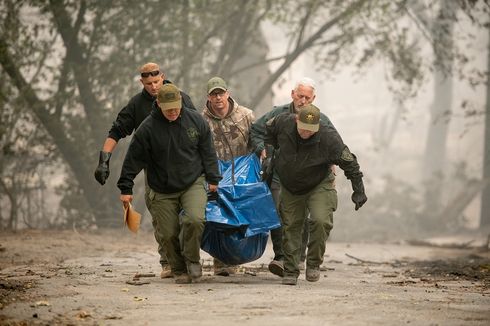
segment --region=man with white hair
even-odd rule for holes
[[[289,285],[296,285],[300,271],[298,267],[300,258],[301,238],[306,218],[304,213],[307,209],[311,213],[309,224],[310,239],[308,245],[306,272],[306,280],[310,282],[317,282],[320,278],[320,267],[323,262],[327,240],[333,227],[333,214],[337,207],[338,200],[331,165],[337,165],[343,170],[346,177],[351,181],[353,192],[351,198],[357,210],[365,204],[367,200],[359,164],[356,157],[343,142],[337,131],[321,122],[319,109],[311,104],[299,108],[298,114],[283,113],[268,121],[266,126],[267,132],[265,142],[272,145],[275,149],[279,149],[275,158],[275,168],[281,180],[280,208],[283,232],[284,267],[282,284]]]
[[[299,108],[312,103],[316,97],[315,92],[315,81],[307,77],[303,77],[296,82],[294,87],[291,92],[292,102],[279,106],[274,107],[271,111],[265,114],[254,123],[251,128],[251,142],[256,154],[263,160],[270,159],[273,165],[274,155],[274,149],[270,146],[266,148],[264,144],[264,139],[266,135],[266,123],[270,120],[282,113],[288,113],[297,114]],[[283,264],[284,256],[282,246],[282,228],[271,230],[271,238],[273,246],[274,258],[268,266],[271,273],[282,277],[284,269]],[[274,170],[270,187],[277,210],[279,213],[279,205],[280,183],[278,175]],[[300,269],[304,269],[304,263],[306,259],[306,250],[308,242],[308,219],[305,218],[305,222],[301,247]],[[335,129],[329,118],[321,112],[320,117],[322,122],[329,127]],[[305,210],[305,217],[308,217],[309,211]],[[334,179],[334,171],[332,166],[332,176]]]

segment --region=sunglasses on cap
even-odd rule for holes
[[[141,72],[141,77],[145,78],[151,76],[156,76],[160,74],[160,71],[158,70],[154,70],[156,71],[145,72]]]

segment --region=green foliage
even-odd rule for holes
[[[242,104],[255,108],[296,59],[304,53],[315,55],[317,68],[325,72],[326,79],[332,77],[345,67],[355,67],[360,74],[374,62],[385,61],[390,88],[402,99],[414,95],[433,66],[433,60],[420,51],[424,42],[438,43],[440,39],[428,40],[423,37],[407,1],[399,0],[302,1],[278,0],[225,1],[219,0],[149,1],[1,0],[0,5],[0,61],[3,85],[8,88],[11,110],[3,111],[2,122],[15,117],[14,112],[22,112],[23,119],[36,126],[46,148],[54,149],[72,173],[63,203],[77,205],[82,195],[87,203],[77,209],[91,212],[99,225],[111,224],[117,203],[108,195],[114,191],[123,150],[119,149],[111,162],[111,176],[105,188],[99,187],[92,178],[98,151],[116,114],[140,88],[137,68],[146,61],[154,61],[162,65],[167,77],[191,95],[197,105],[204,102],[205,80],[218,74],[244,91]],[[288,49],[278,60],[280,64],[276,71],[268,72],[263,26],[267,23],[280,26],[288,38]],[[476,25],[486,19],[475,13],[486,9],[479,1],[462,1],[457,2]],[[432,13],[435,7],[430,1],[424,11]],[[10,130],[14,124],[1,124],[2,131]],[[443,62],[448,56],[440,50],[439,62]],[[244,67],[244,59],[251,59],[248,70]]]

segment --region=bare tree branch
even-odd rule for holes
[[[278,57],[271,58],[264,60],[258,61],[248,65],[242,67],[238,69],[231,72],[230,74],[233,75],[238,74],[242,72],[259,66],[266,65],[269,63],[276,61],[282,60],[286,58],[287,57],[287,53],[286,55],[276,56]]]
[[[304,35],[306,28],[306,27],[311,16],[315,6],[312,4],[306,6],[307,10],[303,18],[301,19],[300,24],[300,30],[299,30],[296,43],[295,48],[298,48],[303,40]],[[315,2],[317,1],[312,1]]]
[[[299,56],[301,54],[312,46],[316,40],[323,36],[323,34],[341,20],[351,15],[355,12],[361,9],[364,4],[367,0],[360,0],[353,3],[342,12],[324,24],[312,35],[303,43],[292,52],[288,54],[282,65],[258,88],[259,90],[251,102],[250,107],[256,107],[264,96],[271,88],[274,83],[284,72]]]
[[[199,39],[200,42],[193,47],[192,52],[189,56],[188,60],[193,61],[196,57],[202,53],[204,47],[208,45],[210,39],[216,36],[220,30],[224,29],[238,18],[241,14],[240,10],[236,10],[228,16],[225,27],[222,21],[217,21],[213,28],[207,32],[204,36]],[[188,67],[182,67],[180,73],[172,77],[172,80],[178,84],[185,74],[183,69],[188,69]]]
[[[67,58],[71,68],[74,72],[75,78],[80,94],[80,99],[86,113],[92,131],[88,137],[93,137],[102,133],[105,128],[103,119],[100,119],[99,110],[101,106],[92,91],[91,86],[87,61],[84,57],[85,52],[83,48],[79,43],[77,39],[78,30],[71,26],[70,20],[62,1],[58,0],[49,0],[49,7],[53,15],[54,20],[65,45],[67,53]]]

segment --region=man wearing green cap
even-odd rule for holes
[[[218,159],[225,161],[230,160],[236,157],[249,154],[252,150],[249,140],[250,127],[255,119],[253,112],[249,109],[238,104],[230,95],[226,82],[221,77],[213,77],[207,83],[207,101],[202,113],[204,118],[208,123],[211,130]],[[226,276],[235,273],[235,267],[226,265],[214,258],[214,275]]]
[[[166,79],[158,64],[150,62],[140,67],[140,81],[143,86],[142,91],[132,97],[128,103],[119,113],[111,128],[100,152],[99,163],[94,174],[96,180],[103,186],[109,176],[109,162],[111,155],[119,140],[131,134],[151,112],[152,105],[157,95],[158,91],[163,84],[172,83]],[[189,96],[183,92],[180,92],[185,106],[195,110],[194,104]]]
[[[205,206],[207,202],[206,183],[210,192],[215,192],[220,179],[216,154],[212,141],[212,135],[208,125],[199,113],[182,105],[180,90],[173,83],[161,86],[149,117],[141,123],[134,135],[125,158],[118,183],[118,187],[121,191],[120,199],[126,207],[132,199],[133,180],[140,171],[146,167],[147,174],[148,190],[145,196],[146,204],[154,220],[155,237],[162,240],[176,283],[190,283],[199,279],[203,273],[200,263],[200,247],[204,223]]]
[[[158,64],[151,62],[143,64],[139,69],[140,81],[143,86],[143,90],[131,98],[126,106],[122,108],[112,126],[99,154],[99,163],[94,174],[96,180],[103,186],[110,174],[109,163],[112,153],[116,147],[119,140],[132,134],[150,113],[154,101],[155,101],[158,91],[162,85],[171,83],[160,68]],[[161,277],[164,278],[172,277],[171,271],[166,258],[165,251],[158,239],[159,244],[160,262],[162,268]],[[185,107],[195,109],[191,99],[186,93],[181,92],[182,99]]]
[[[320,266],[323,262],[326,242],[333,226],[333,213],[337,207],[337,194],[331,179],[330,167],[337,164],[344,172],[345,176],[351,181],[353,190],[352,199],[357,211],[367,200],[362,179],[363,175],[358,164],[356,157],[343,142],[336,130],[322,122],[320,116],[320,110],[311,103],[301,108],[297,114],[284,113],[267,122],[267,133],[265,141],[276,149],[280,148],[276,158],[275,167],[280,179],[281,186],[280,201],[280,210],[283,226],[284,271],[282,283],[288,285],[296,285],[299,272],[298,264],[300,259],[301,235],[303,230],[306,208],[310,212],[308,257],[306,269],[306,280],[312,282],[318,281],[320,277]]]
[[[295,114],[298,112],[299,107],[312,103],[316,97],[315,90],[315,82],[311,78],[303,77],[296,82],[294,87],[291,91],[292,102],[287,104],[275,107],[269,112],[260,117],[251,127],[251,142],[255,152],[263,160],[269,160],[274,166],[274,151],[269,145],[266,151],[264,140],[266,133],[266,122],[284,112]],[[271,230],[271,238],[273,246],[274,256],[268,267],[271,273],[283,277],[283,262],[282,235],[282,228]],[[275,169],[272,169],[273,173],[270,187],[278,213],[279,207],[280,181]],[[306,250],[308,242],[308,219],[306,218],[302,240],[300,265],[306,260]],[[334,128],[328,117],[321,113],[321,120],[330,127]],[[332,167],[331,179],[333,184],[335,178]],[[305,216],[307,217],[309,213],[305,210]]]

